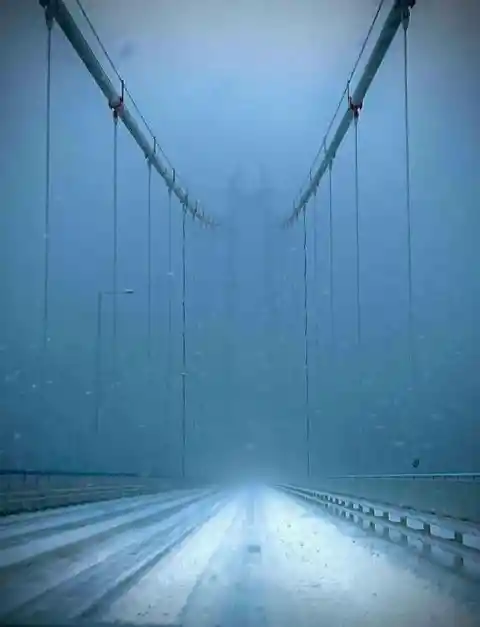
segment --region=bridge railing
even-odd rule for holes
[[[425,556],[439,560],[446,565],[480,576],[480,521],[477,517],[479,504],[478,499],[480,484],[479,475],[405,475],[375,476],[338,477],[320,481],[322,487],[307,487],[283,484],[279,486],[284,491],[320,506],[328,513],[354,522],[366,529],[381,533],[385,539],[418,548]],[[327,490],[325,484],[343,487],[344,491]],[[440,491],[435,490],[436,485],[444,487]],[[381,494],[389,497],[382,501]],[[451,500],[444,500],[448,495]],[[431,508],[437,504],[436,510]]]
[[[175,479],[158,477],[147,477],[133,474],[111,473],[66,472],[56,471],[0,470],[0,515],[4,515],[44,509],[68,505],[133,496],[152,494],[172,489],[189,488],[196,487],[193,483],[181,482]]]
[[[480,523],[480,473],[419,473],[412,474],[358,475],[349,475],[326,477],[313,481],[306,485],[302,483],[305,487],[322,489],[327,492],[349,495],[416,509],[444,516]]]

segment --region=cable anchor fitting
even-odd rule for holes
[[[118,118],[123,113],[124,105],[124,101],[125,87],[123,79],[121,79],[121,94],[116,102],[109,102],[109,106],[113,113],[113,117],[116,122]]]
[[[402,17],[401,15],[403,29],[406,31],[408,29],[410,18],[410,10],[416,5],[416,0],[400,0],[400,8],[402,13]]]
[[[349,96],[349,110],[351,110],[353,114],[354,119],[357,120],[359,116],[360,111],[362,110],[363,104],[362,102],[358,103],[354,103],[352,98],[353,97]]]
[[[147,153],[149,152],[145,152],[145,159],[147,160],[149,168],[152,165],[153,161],[153,160],[156,156],[156,139],[154,136],[153,140],[154,140],[153,148],[153,152],[149,154]]]
[[[44,0],[46,1],[41,3],[44,7],[46,24],[48,29],[51,30],[53,26],[54,15],[56,12],[56,0]]]

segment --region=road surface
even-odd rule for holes
[[[33,624],[80,622],[87,624],[181,625],[185,627],[299,627],[303,626],[388,627],[475,627],[480,625],[480,585],[426,562],[414,554],[342,521],[327,517],[319,509],[272,489],[258,487],[229,492],[193,490],[66,508],[42,513],[13,516],[0,520],[0,623]]]

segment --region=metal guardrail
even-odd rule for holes
[[[347,475],[334,475],[326,477],[326,479],[391,479],[430,480],[461,481],[480,481],[480,473],[475,473],[458,472],[454,473],[414,473],[378,474],[365,474],[357,475],[353,474]]]
[[[22,491],[6,493],[0,493],[0,515],[42,510],[50,508],[96,501],[135,496],[157,491],[138,485],[128,485],[126,486],[90,486],[86,488],[57,488],[47,491]]]
[[[194,487],[193,483],[188,485],[168,478],[152,477],[144,477],[130,473],[68,472],[57,471],[9,470],[0,470],[0,516],[10,514],[35,511],[57,507],[145,494],[152,494],[175,488]]]
[[[327,512],[354,522],[373,531],[380,526],[384,538],[408,545],[410,539],[420,543],[422,554],[432,558],[432,549],[435,548],[453,557],[452,567],[459,570],[473,566],[480,569],[480,525],[407,508],[361,498],[291,485],[279,485],[277,487],[289,493],[324,507]],[[398,534],[396,539],[391,536],[391,532]]]
[[[300,482],[303,487],[348,497],[351,496],[427,512],[441,516],[461,519],[480,524],[480,473],[424,473],[410,474],[366,475],[343,475],[319,477],[308,483]]]
[[[33,469],[0,469],[0,477],[11,476],[27,477],[32,476],[51,476],[74,477],[113,477],[117,478],[132,477],[139,477],[143,475],[136,473],[107,472],[85,471],[68,471],[56,469],[41,469],[37,470]]]

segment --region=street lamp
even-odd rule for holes
[[[134,289],[125,289],[118,291],[99,291],[97,297],[97,323],[96,332],[95,355],[95,432],[99,433],[99,417],[102,395],[102,381],[101,372],[102,368],[101,357],[102,321],[102,315],[103,297],[106,296],[130,295],[134,293]]]

